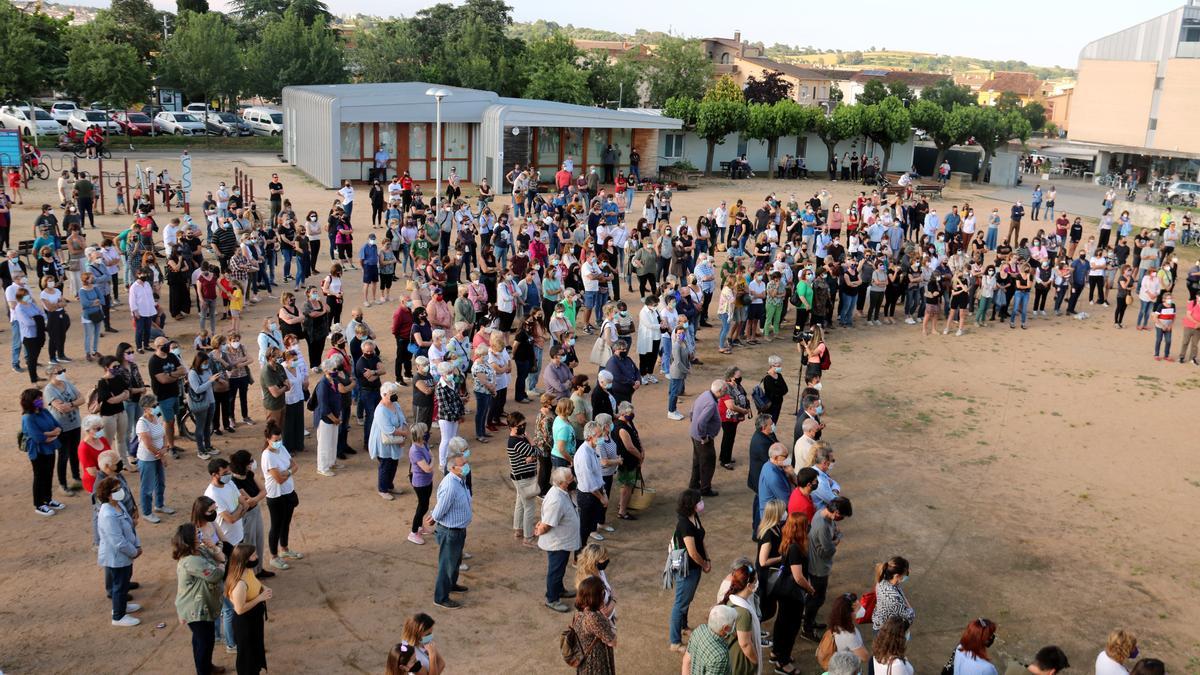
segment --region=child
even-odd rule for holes
[[[231,332],[237,332],[240,330],[240,314],[244,307],[244,296],[240,286],[234,286],[230,298],[229,305],[229,309],[231,321]]]
[[[23,204],[21,192],[21,177],[19,168],[14,167],[10,167],[7,177],[7,184],[15,199],[17,204]]]
[[[194,349],[207,351],[211,349],[211,335],[207,329],[202,328],[194,339],[193,344]]]
[[[126,189],[122,182],[118,180],[115,184],[116,200],[116,207],[112,214],[116,215],[125,213],[126,205],[125,195]]]
[[[218,293],[222,300],[225,311],[223,312],[222,319],[226,319],[230,318],[230,307],[233,290],[236,286],[229,277],[227,273],[222,273],[219,278],[217,284]]]

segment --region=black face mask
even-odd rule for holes
[[[208,522],[214,522],[216,518],[217,514],[214,510],[214,512],[208,513],[205,514],[204,519]]]
[[[389,395],[389,401],[393,403],[394,403],[398,401],[398,395],[396,394],[393,394]]]
[[[734,382],[739,384],[742,382],[743,378],[740,376],[735,378],[734,377]]]
[[[123,471],[125,467],[124,461],[119,459],[115,466],[115,470],[118,474]]]
[[[609,566],[610,560],[605,560],[597,563],[596,565],[597,569],[603,571]]]
[[[252,559],[248,559],[246,563],[246,569],[252,569],[258,566],[259,560],[257,557]]]

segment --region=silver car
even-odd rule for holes
[[[236,115],[229,112],[208,112],[205,118],[205,124],[207,131],[210,135],[225,136],[250,136],[252,132],[248,124]]]

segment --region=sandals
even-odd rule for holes
[[[630,521],[637,520],[637,517],[627,513],[618,513],[617,515],[618,519]]]

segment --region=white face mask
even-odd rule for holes
[[[111,494],[111,499],[117,502],[121,502],[125,499],[126,493],[124,489],[119,489]]]

